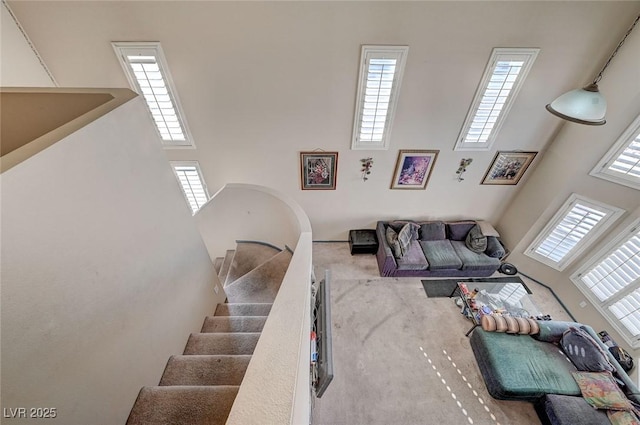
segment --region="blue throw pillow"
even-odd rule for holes
[[[506,253],[503,246],[500,242],[497,237],[493,236],[487,236],[487,244],[485,254],[490,257],[497,258],[502,258]]]

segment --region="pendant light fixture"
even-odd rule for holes
[[[602,125],[606,123],[605,117],[606,109],[606,100],[599,91],[598,86],[604,72],[613,58],[624,43],[626,39],[640,19],[639,15],[607,61],[602,69],[592,83],[583,88],[570,91],[558,97],[550,104],[546,104],[546,109],[553,114],[561,118],[572,122],[589,125]]]

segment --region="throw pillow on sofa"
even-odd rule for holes
[[[617,384],[611,373],[607,371],[601,372],[571,372],[580,389],[584,399],[593,407],[597,409],[602,409],[623,410],[628,411],[632,410],[632,405]]]
[[[412,239],[418,240],[420,227],[417,223],[407,220],[396,220],[388,223],[388,227],[389,226],[398,234],[402,229],[404,227],[408,224],[410,224],[411,231],[412,235]]]
[[[504,248],[496,236],[487,236],[487,246],[485,252],[486,255],[493,258],[500,258],[504,257],[506,253]]]
[[[595,372],[606,371],[613,372],[614,368],[609,361],[607,355],[597,342],[584,330],[575,327],[571,327],[565,331],[560,342],[562,349],[567,356],[578,370]]]
[[[466,237],[465,243],[467,247],[472,251],[476,253],[481,253],[485,251],[487,247],[487,237],[483,235],[479,225],[474,225],[468,233]]]
[[[402,250],[400,244],[398,240],[398,235],[391,227],[387,227],[386,232],[386,238],[389,245],[395,258],[402,258]]]
[[[417,233],[415,233],[415,224],[411,223],[406,223],[402,228],[398,234],[398,239],[402,253],[402,256],[406,255],[409,251],[409,248],[412,240],[416,240]]]

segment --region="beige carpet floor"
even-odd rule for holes
[[[511,425],[541,424],[530,403],[494,400],[488,395],[465,333],[472,325],[449,298],[427,298],[419,278],[380,278],[374,255],[350,255],[348,243],[314,243],[314,267],[317,278],[323,277],[325,268],[331,272],[333,351],[335,377],[322,398],[313,400],[312,423],[316,425],[385,425],[454,424]],[[545,287],[524,278],[541,310],[558,320],[571,320]]]

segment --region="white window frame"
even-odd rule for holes
[[[596,177],[639,190],[640,190],[640,177],[635,177],[608,169],[633,142],[640,139],[640,116],[638,116],[617,140],[611,148],[605,155],[596,165],[590,173],[590,175]]]
[[[456,151],[486,151],[490,150],[515,101],[538,54],[541,49],[535,48],[494,48],[488,62],[458,137],[454,149]],[[497,64],[500,61],[512,61],[521,59],[524,63],[513,84],[502,108],[494,123],[486,142],[469,142],[465,141],[487,90]]]
[[[577,287],[594,306],[623,337],[629,345],[635,348],[640,348],[640,335],[634,337],[622,323],[618,320],[614,314],[610,312],[608,307],[614,304],[625,296],[640,288],[640,278],[631,282],[623,289],[605,301],[600,301],[598,297],[587,287],[581,279],[581,277],[597,266],[636,234],[640,228],[640,218],[635,220],[619,234],[579,268],[570,278]]]
[[[562,271],[588,248],[589,246],[624,214],[625,210],[573,193],[559,209],[525,251],[526,255],[558,271]],[[536,252],[536,250],[550,235],[574,207],[578,203],[595,209],[606,214],[561,260],[557,262]]]
[[[129,82],[131,88],[143,98],[151,119],[164,148],[170,149],[181,148],[196,148],[195,144],[187,124],[169,69],[167,62],[160,43],[158,42],[113,42],[112,46],[117,56]],[[154,56],[158,65],[170,98],[170,100],[185,138],[185,140],[167,140],[163,138],[152,115],[143,92],[134,74],[134,72],[128,59],[127,56]]]
[[[407,56],[409,47],[407,46],[388,46],[362,45],[361,54],[354,120],[351,150],[388,150],[390,142],[390,136],[393,124]],[[363,119],[367,79],[369,69],[368,65],[371,59],[394,59],[397,61],[390,96],[382,139],[381,141],[360,141],[360,132]]]
[[[194,215],[199,211],[202,206],[208,202],[211,198],[198,161],[169,161],[169,162],[183,194],[188,205]],[[197,173],[206,197],[206,201],[200,206],[196,198],[195,200],[197,208],[196,209],[192,206],[185,188],[177,172],[176,168],[181,166],[190,167],[194,167]]]

